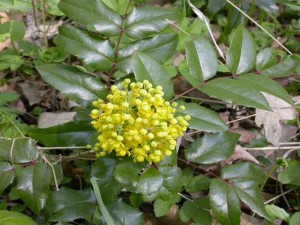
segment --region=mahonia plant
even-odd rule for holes
[[[127,156],[133,157],[133,162],[142,162],[146,161],[152,164],[163,160],[165,155],[170,157],[176,146],[176,140],[179,136],[183,136],[184,132],[187,130],[189,115],[184,116],[175,116],[175,112],[186,109],[184,106],[180,106],[175,102],[171,103],[163,99],[164,94],[162,86],[154,87],[147,79],[142,82],[133,82],[129,79],[126,79],[121,83],[122,89],[120,89],[115,85],[111,86],[111,92],[107,97],[107,102],[101,99],[93,102],[93,106],[97,108],[91,111],[92,125],[100,134],[98,137],[98,143],[92,148],[96,153],[97,157],[105,156],[110,153],[115,152],[116,156],[122,157]]]

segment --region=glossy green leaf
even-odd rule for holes
[[[0,93],[0,105],[2,105],[18,100],[20,96],[18,94],[14,93]]]
[[[60,10],[68,16],[75,21],[92,28],[94,30],[99,32],[104,35],[109,36],[113,36],[119,34],[120,30],[122,26],[122,20],[120,15],[116,12],[112,10],[108,7],[100,0],[86,0],[84,3],[80,0],[63,0],[58,4]]]
[[[13,182],[15,175],[15,169],[10,163],[6,162],[0,162],[0,178],[1,176],[0,183],[0,196],[1,194],[5,188],[6,188]]]
[[[235,74],[241,74],[249,71],[253,68],[255,64],[256,54],[256,48],[255,43],[250,33],[241,25],[236,29],[228,51],[226,64],[229,68],[232,73]]]
[[[43,129],[35,128],[30,128],[28,135],[36,140],[46,146],[85,146],[88,144],[95,143],[97,138],[98,134],[88,121],[73,121],[64,124]]]
[[[164,188],[172,194],[177,194],[181,189],[181,185],[179,181],[181,176],[181,170],[179,167],[175,166],[166,165],[164,166],[160,166],[159,169],[160,174],[164,177],[163,186]],[[162,196],[163,196],[164,193],[162,192],[158,194]],[[163,189],[162,191],[164,191]]]
[[[96,100],[100,98],[104,98],[106,95],[106,88],[99,79],[95,77],[83,72],[78,69],[71,66],[63,65],[58,65],[50,64],[48,65],[42,65],[36,67],[44,81],[48,83],[71,99],[79,102]]]
[[[137,209],[134,208],[129,205],[124,203],[121,199],[118,199],[118,200],[111,204],[107,206],[108,209],[116,225],[122,225],[126,224],[131,225],[143,225],[144,223],[143,217],[143,213]]]
[[[35,144],[36,144],[34,140],[29,138],[17,138],[13,139],[0,139],[0,150],[1,148],[0,155],[0,160],[7,161],[13,163],[29,163],[35,161],[38,157],[38,151]]]
[[[139,177],[139,173],[140,173],[144,165],[139,163],[132,163],[132,159],[128,159],[131,161],[126,161],[118,163],[118,165],[117,165],[113,175],[116,180],[120,183],[126,185],[131,185],[135,186]]]
[[[189,76],[185,76],[189,83],[196,86],[205,81],[215,76],[218,68],[218,63],[216,54],[213,47],[208,40],[201,36],[195,36],[192,40],[186,42],[185,48],[188,66],[190,71]]]
[[[276,64],[276,50],[272,48],[266,48],[258,52],[256,59],[256,69],[259,71],[266,69]]]
[[[136,80],[139,81],[147,80],[151,83],[157,86],[159,85],[163,87],[164,95],[165,93],[164,98],[168,100],[172,98],[174,94],[174,90],[173,83],[164,67],[156,61],[150,56],[144,53],[140,52],[136,52],[133,57],[132,63],[132,67]]]
[[[209,188],[211,179],[208,177],[203,175],[200,175],[193,177],[190,181],[186,186],[186,191],[190,193],[194,193],[198,192],[202,190],[208,190]]]
[[[181,17],[181,12],[176,9],[171,7],[167,8],[151,6],[142,7],[134,8],[132,12],[127,16],[125,23],[125,34],[132,38],[137,39],[142,39],[148,37],[161,31],[165,29],[169,24],[166,19],[178,21]]]
[[[272,77],[286,77],[294,73],[298,67],[300,63],[300,61],[299,57],[292,55],[293,56],[288,56],[284,59],[278,63],[270,67],[266,68],[261,71],[260,71],[262,75],[264,75]]]
[[[159,217],[163,216],[167,214],[174,203],[175,202],[168,200],[169,201],[165,201],[161,199],[157,199],[157,201],[156,199],[153,205],[154,209],[155,217]]]
[[[235,190],[236,193],[239,197],[241,201],[242,201],[250,207],[252,211],[265,218],[271,220],[270,216],[268,214],[265,209],[260,191],[259,190],[259,186],[265,181],[265,176],[262,171],[260,167],[254,164],[250,163],[240,163],[232,165],[223,168],[221,172],[222,178],[226,180],[230,180],[232,184],[231,188]]]
[[[93,176],[97,178],[97,182],[99,186],[101,193],[105,193],[102,195],[102,199],[105,204],[109,204],[115,201],[116,200],[118,195],[121,191],[122,186],[114,179],[114,172],[116,168],[117,163],[116,159],[106,157],[104,158],[100,158],[94,163],[92,167],[91,175],[93,178]]]
[[[163,184],[163,177],[157,169],[153,168],[150,168],[145,171],[145,172],[140,178],[137,185],[137,191],[143,195],[145,201],[149,201],[150,202],[156,199],[159,190]]]
[[[45,208],[44,213],[48,221],[54,221],[67,222],[82,218],[91,217],[94,212],[96,204],[96,200],[93,193],[91,189],[81,190],[75,190],[63,187],[58,191],[54,192],[48,197]]]
[[[253,85],[251,89],[251,87],[246,80],[236,79],[222,78],[218,78],[211,81],[209,81],[206,85],[199,88],[202,91],[212,97],[218,98],[225,101],[231,102],[235,104],[262,109],[269,110],[269,106],[266,100],[262,94],[256,89],[258,88],[253,89]]]
[[[211,205],[213,213],[218,221],[223,225],[240,225],[240,202],[236,192],[235,191],[230,185],[218,179],[213,179],[211,183],[209,195]]]
[[[37,225],[37,223],[33,221],[30,217],[27,216],[17,212],[4,210],[0,210],[0,224],[3,225]]]
[[[209,212],[204,209],[207,203],[207,199],[201,198],[197,199],[193,200],[195,201],[185,201],[183,205],[180,210],[179,215],[182,222],[187,222],[193,220],[193,222],[194,222],[199,225],[205,225],[212,224],[212,218]]]
[[[6,38],[10,38],[12,40],[17,42],[22,40],[25,34],[26,30],[26,29],[25,25],[21,22],[14,20],[10,20],[2,24],[0,24],[0,42],[3,42]]]
[[[108,71],[112,66],[112,62],[114,58],[114,52],[110,43],[108,40],[103,40],[98,37],[80,29],[70,26],[63,26],[59,27],[59,35],[54,39],[55,44],[69,54],[75,55],[83,61],[87,65],[89,65],[98,70],[103,71]]]
[[[258,91],[267,93],[273,95],[286,101],[287,102],[292,104],[292,102],[291,98],[286,90],[280,85],[278,83],[267,77],[262,75],[250,74],[245,74],[240,76],[238,79],[240,80],[244,80],[247,84],[250,89],[255,89]]]
[[[183,105],[187,108],[185,110],[180,112],[179,114],[184,114],[189,115],[191,116],[191,120],[189,122],[189,127],[193,129],[205,131],[210,132],[220,132],[228,130],[228,128],[226,124],[220,117],[217,113],[209,109],[199,105],[195,103],[186,103],[180,100],[179,105]]]
[[[178,38],[176,34],[172,33],[171,34],[165,33],[167,34],[159,34],[147,39],[140,40],[126,46],[120,49],[119,54],[119,59],[117,63],[117,67],[123,72],[130,73],[132,69],[132,55],[137,51],[141,52],[146,53],[158,62],[162,63],[166,61],[173,55],[178,43]]]
[[[51,167],[48,164],[41,162],[36,163],[36,164],[22,168],[17,168],[16,175],[18,182],[16,186],[19,195],[27,207],[31,209],[35,214],[39,214],[45,205],[46,200],[51,191],[50,184],[53,178]]]
[[[267,205],[265,206],[268,213],[273,219],[279,219],[283,220],[287,222],[289,222],[290,217],[288,213],[282,208],[279,207],[275,205]]]
[[[296,225],[300,224],[300,212],[297,212],[291,216],[289,223],[289,225]]]
[[[284,170],[279,173],[278,179],[281,183],[286,184],[291,184],[300,186],[300,172],[299,174],[300,168],[300,161],[298,160],[293,160],[288,162],[288,166]]]
[[[237,142],[239,138],[239,134],[227,132],[219,132],[221,133],[206,134],[202,137],[198,139],[186,148],[184,152],[187,160],[198,163],[203,164],[209,164],[219,162],[228,159],[234,152],[235,147]]]

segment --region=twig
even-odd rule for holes
[[[300,149],[300,146],[280,146],[276,147],[260,147],[248,148],[246,147],[243,149],[251,151],[253,150],[258,151],[267,151],[282,150],[289,150],[293,149],[295,150]]]
[[[295,187],[297,188],[290,189],[285,192],[281,193],[281,194],[274,197],[264,202],[264,204],[267,204],[274,201],[282,196],[286,195],[286,194],[291,192],[299,188],[300,187]]]
[[[52,147],[43,147],[37,146],[37,149],[42,150],[66,150],[81,149],[90,149],[86,146],[68,146],[62,147],[64,146]]]

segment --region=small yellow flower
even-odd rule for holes
[[[156,163],[164,159],[165,156],[170,156],[176,147],[176,139],[180,136],[187,130],[188,122],[191,119],[189,115],[183,116],[174,116],[178,110],[185,110],[185,106],[179,106],[175,102],[171,104],[163,98],[164,94],[162,86],[155,87],[148,81],[138,82],[134,83],[129,79],[125,79],[121,85],[123,90],[114,85],[111,88],[111,93],[107,95],[106,100],[99,99],[91,104],[96,108],[92,110],[90,115],[93,120],[91,123],[96,130],[100,133],[98,137],[98,142],[92,149],[97,152],[96,157],[102,157],[113,152],[120,157],[128,156],[133,158],[133,162],[143,162]]]

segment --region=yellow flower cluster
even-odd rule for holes
[[[190,117],[189,115],[175,117],[174,115],[177,110],[185,110],[184,106],[179,106],[175,101],[171,104],[163,99],[164,92],[161,86],[154,87],[149,81],[138,82],[134,83],[129,78],[122,82],[122,90],[118,89],[114,84],[111,88],[111,92],[107,97],[107,101],[100,100],[92,102],[95,108],[91,112],[92,124],[96,130],[101,134],[98,137],[98,142],[93,148],[98,157],[104,156],[114,151],[117,156],[132,156],[135,163],[147,161],[151,164],[156,163],[164,159],[164,155],[170,156],[176,146],[176,139],[186,131]]]

